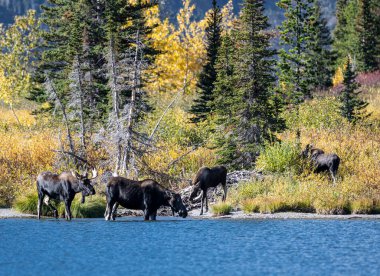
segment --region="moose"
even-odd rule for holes
[[[174,212],[176,212],[183,218],[187,218],[187,210],[183,203],[180,195],[170,190],[165,188],[155,181],[150,179],[140,181],[132,180],[119,176],[115,176],[110,178],[106,186],[106,193],[107,205],[105,215],[105,220],[115,220],[116,212],[119,204],[125,208],[136,210],[142,210],[144,213],[144,220],[156,220],[157,210],[162,206],[166,206],[171,207],[174,216]]]
[[[302,152],[302,156],[305,158],[309,158],[314,168],[314,172],[317,173],[328,171],[330,173],[333,180],[334,184],[336,183],[336,177],[338,170],[340,162],[340,158],[335,154],[325,154],[323,150],[316,148],[311,144],[308,144]]]
[[[204,167],[199,170],[196,175],[192,183],[194,186],[189,199],[192,201],[196,201],[201,197],[201,208],[200,215],[203,215],[203,208],[204,200],[206,203],[206,212],[208,212],[208,208],[207,189],[211,187],[216,187],[220,184],[222,185],[224,193],[221,201],[225,201],[227,196],[227,188],[226,184],[227,174],[227,169],[223,166],[218,166],[212,168]],[[198,195],[199,191],[201,191],[200,196],[196,197]]]
[[[50,199],[52,199],[64,201],[65,205],[65,216],[66,220],[71,220],[72,217],[71,212],[71,204],[76,194],[82,192],[82,203],[84,203],[85,197],[96,193],[91,181],[97,177],[97,173],[96,169],[93,169],[91,178],[88,178],[87,172],[82,175],[76,172],[64,172],[58,175],[51,172],[43,172],[37,176],[37,181],[38,203],[37,209],[38,213],[38,220],[41,216],[41,208],[43,202],[54,211],[55,218],[58,218],[58,210],[50,203]]]

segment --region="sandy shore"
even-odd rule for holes
[[[199,210],[193,210],[189,212],[189,217],[196,219],[250,219],[255,220],[278,219],[309,219],[313,220],[318,219],[345,220],[354,219],[380,219],[380,215],[364,215],[360,214],[350,215],[323,215],[311,213],[301,213],[289,212],[269,214],[262,214],[258,213],[246,214],[241,211],[232,212],[231,214],[222,216],[213,216],[213,214],[209,212],[199,217]]]
[[[0,211],[0,219],[11,218],[31,218],[36,217],[36,215],[24,214],[17,211],[13,209],[7,208],[1,208]]]
[[[313,220],[317,219],[330,220],[340,220],[363,219],[380,219],[380,215],[364,215],[360,214],[350,215],[323,215],[311,213],[301,213],[289,212],[269,214],[262,214],[258,213],[246,214],[241,211],[232,212],[231,214],[222,216],[215,216],[210,212],[206,213],[199,217],[199,209],[194,209],[189,212],[189,218],[196,219],[243,219],[260,220],[275,219],[279,220],[296,219],[308,219]],[[13,218],[36,218],[36,215],[24,214],[16,211],[16,210],[8,208],[0,209],[0,219]]]

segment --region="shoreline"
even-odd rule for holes
[[[371,220],[375,219],[380,221],[380,214],[359,214],[337,215],[327,215],[312,213],[283,212],[275,213],[271,214],[253,213],[247,214],[242,211],[236,211],[232,212],[228,215],[216,216],[209,212],[199,217],[199,210],[193,210],[189,212],[189,216],[194,219],[227,219],[258,220],[349,220],[354,219]]]
[[[372,215],[368,214],[360,214],[338,215],[325,215],[313,213],[280,212],[279,213],[267,214],[256,213],[246,214],[242,211],[236,211],[232,212],[228,215],[214,216],[211,212],[205,213],[201,216],[199,216],[199,209],[190,210],[188,218],[196,220],[208,219],[209,220],[221,220],[225,219],[234,220],[351,220],[355,219],[362,220],[380,220],[380,214],[376,214]],[[0,219],[19,218],[36,218],[36,215],[28,214],[21,213],[11,208],[0,208]]]

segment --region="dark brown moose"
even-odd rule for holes
[[[42,203],[43,201],[48,206],[53,209],[55,218],[58,218],[58,213],[56,208],[50,203],[50,199],[52,199],[64,201],[65,205],[65,218],[70,221],[72,217],[71,212],[71,204],[76,194],[82,192],[82,203],[84,203],[85,196],[94,195],[95,193],[95,189],[91,184],[91,180],[97,177],[97,172],[94,168],[92,172],[92,178],[88,178],[88,174],[81,175],[76,172],[64,172],[58,175],[50,172],[44,172],[38,175],[37,180],[38,204],[37,208],[38,214],[38,218],[40,220]]]
[[[314,172],[317,173],[328,171],[330,173],[334,183],[336,182],[336,178],[340,162],[340,158],[335,154],[325,154],[323,150],[316,148],[311,144],[309,144],[304,148],[306,149],[302,152],[302,156],[305,158],[309,158],[311,161],[314,168]]]
[[[144,211],[144,220],[156,220],[157,210],[162,206],[167,206],[171,207],[172,211],[178,213],[183,218],[187,218],[187,210],[183,203],[180,195],[163,187],[155,181],[150,179],[141,181],[130,180],[122,177],[116,176],[118,177],[111,177],[107,184],[106,189],[107,206],[105,216],[105,220],[115,220],[116,211],[119,204],[125,208]]]
[[[190,200],[196,201],[201,197],[201,208],[200,215],[203,215],[203,206],[205,200],[206,202],[206,212],[208,212],[208,208],[207,189],[211,187],[215,187],[220,184],[222,185],[224,193],[222,200],[225,201],[227,196],[227,185],[226,187],[227,169],[223,166],[219,166],[211,168],[204,167],[199,170],[196,175],[193,181],[194,188],[190,196]],[[199,197],[195,198],[198,194],[201,190]]]

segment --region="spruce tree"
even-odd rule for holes
[[[327,20],[323,17],[320,6],[319,0],[315,0],[312,9],[312,14],[310,18],[309,28],[310,38],[308,47],[309,49],[310,61],[308,64],[309,70],[308,74],[310,77],[310,81],[314,89],[326,89],[332,85],[332,78],[334,73],[336,58],[336,53],[332,49],[332,40],[329,28],[327,26]]]
[[[218,50],[220,48],[221,40],[221,27],[222,17],[221,12],[217,4],[216,0],[213,0],[212,4],[213,6],[210,14],[207,20],[206,37],[206,44],[207,60],[200,74],[198,83],[197,84],[197,92],[199,93],[199,97],[194,102],[189,112],[195,116],[191,120],[194,124],[205,120],[213,108],[212,105],[214,98],[213,91],[217,75],[215,66],[217,58]]]
[[[88,0],[74,1],[72,0],[68,1],[50,0],[47,5],[43,7],[42,21],[47,28],[43,34],[45,42],[44,49],[40,63],[40,67],[37,71],[36,79],[44,82],[48,80],[49,84],[45,86],[54,94],[53,96],[55,103],[59,98],[60,104],[59,110],[66,114],[65,116],[66,123],[74,134],[80,139],[80,147],[76,147],[74,141],[69,141],[70,146],[70,150],[73,154],[79,149],[80,155],[84,156],[86,151],[86,136],[88,136],[87,130],[91,120],[95,118],[88,114],[96,114],[95,109],[95,103],[96,99],[94,86],[96,82],[92,78],[88,78],[95,70],[92,66],[95,60],[91,60],[91,54],[87,46],[95,35],[90,36],[90,32],[94,32],[99,28],[91,24],[92,8],[92,3]],[[67,133],[67,137],[75,136],[70,133]]]
[[[228,97],[224,97],[227,103],[218,109],[228,107],[231,113],[231,117],[223,129],[231,132],[226,140],[227,147],[222,148],[221,151],[224,156],[231,156],[231,149],[235,149],[233,164],[232,166],[236,168],[247,168],[253,165],[261,147],[268,141],[273,141],[275,132],[282,130],[283,126],[283,121],[279,118],[274,102],[274,88],[275,80],[274,71],[275,59],[274,61],[275,50],[271,49],[270,42],[271,35],[266,30],[269,26],[268,19],[264,14],[264,1],[260,0],[244,0],[240,18],[234,34],[235,51],[233,63],[233,94]]]
[[[220,49],[218,55],[216,66],[217,74],[217,78],[215,84],[214,94],[215,96],[213,105],[215,106],[215,110],[216,138],[216,145],[219,149],[218,153],[220,158],[219,161],[222,164],[229,164],[238,158],[237,144],[230,128],[230,126],[234,124],[232,108],[235,100],[234,87],[235,87],[234,70],[235,51],[233,34],[236,32],[233,30],[229,30],[224,33],[221,40],[222,40]]]
[[[380,38],[378,37],[380,26],[378,25],[380,22],[376,20],[375,9],[375,5],[376,1],[372,0],[359,0],[359,10],[357,20],[357,30],[359,38],[359,66],[360,70],[366,72],[375,70],[379,68],[378,66],[377,57],[379,53],[379,42]]]
[[[358,15],[359,8],[358,4],[358,0],[338,0],[337,5],[336,15],[337,19],[337,24],[334,31],[334,39],[333,48],[337,54],[337,65],[341,66],[345,63],[347,56],[351,56],[353,64],[356,65],[359,57],[359,36],[357,30],[357,24],[356,19]]]
[[[344,74],[344,78],[343,85],[344,83],[344,88],[340,97],[341,104],[340,111],[343,117],[347,118],[348,122],[355,123],[369,116],[364,109],[368,106],[368,103],[363,100],[359,98],[360,91],[358,91],[360,85],[356,81],[356,74],[349,58],[346,63],[346,70]]]
[[[310,79],[311,79],[308,69],[310,68],[310,50],[309,44],[311,38],[310,33],[310,19],[312,15],[312,0],[281,0],[276,4],[285,11],[285,19],[280,27],[280,44],[284,46],[279,52],[279,81],[282,91],[286,96],[289,104],[298,105],[307,98],[311,97],[311,93],[312,87]]]

